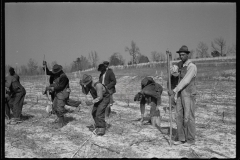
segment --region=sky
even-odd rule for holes
[[[55,61],[61,65],[70,65],[78,57],[82,55],[86,57],[92,51],[97,51],[99,58],[99,63],[108,59],[113,53],[117,52],[122,55],[126,62],[130,61],[130,57],[129,53],[125,51],[125,47],[131,47],[131,42],[134,41],[142,54],[146,56],[151,60],[151,52],[155,51],[165,53],[167,49],[177,56],[176,51],[183,45],[187,45],[189,50],[195,50],[201,41],[208,45],[209,50],[214,39],[222,37],[226,42],[227,46],[236,45],[236,3],[208,3],[204,2],[200,3],[181,2],[159,3],[161,2],[149,3],[108,3],[64,2],[41,2],[35,3],[5,3],[5,65],[17,66],[26,65],[31,57],[41,66],[44,56],[48,63]]]

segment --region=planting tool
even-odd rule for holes
[[[170,61],[171,51],[170,53],[168,49],[166,52],[167,56],[167,66],[168,80],[168,90],[171,90],[171,82],[170,67]],[[171,108],[172,108],[171,100],[171,96],[169,96],[169,107],[170,121],[170,146],[172,146],[172,139],[171,141],[172,137],[172,112]]]
[[[50,99],[49,98],[49,91],[46,91],[46,95],[48,100],[47,102],[47,106],[46,109],[47,113],[50,113],[52,110],[52,103]],[[47,79],[46,68],[46,64],[45,66],[45,85],[47,88]],[[45,60],[45,53],[44,55],[44,62]]]

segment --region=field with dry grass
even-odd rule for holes
[[[48,115],[45,110],[47,103],[47,97],[41,94],[45,84],[44,76],[26,77],[21,77],[20,81],[27,91],[23,108],[23,122],[16,125],[9,125],[5,118],[5,158],[70,158],[74,156],[74,158],[154,158],[152,157],[163,158],[232,158],[236,158],[236,79],[228,77],[236,77],[236,64],[227,62],[218,64],[197,64],[198,68],[197,88],[198,88],[196,116],[196,144],[193,146],[169,146],[169,127],[170,125],[166,84],[166,69],[164,65],[157,68],[136,68],[120,70],[114,70],[117,78],[116,93],[113,98],[115,102],[112,108],[112,114],[106,121],[111,125],[104,136],[94,136],[88,128],[93,122],[91,115],[91,107],[83,106],[80,111],[70,106],[65,106],[70,110],[66,115],[67,124],[62,129],[56,129],[52,128],[52,123],[56,117],[55,115]],[[154,127],[146,123],[141,126],[140,119],[140,115],[139,102],[134,102],[133,97],[140,89],[140,82],[144,76],[152,76],[155,80],[163,86],[162,103],[159,107],[161,114],[161,127]],[[78,74],[69,74],[71,92],[70,97],[75,100],[81,100],[85,98],[80,89]],[[174,117],[175,112],[173,109],[173,134],[176,134],[176,125]],[[91,71],[90,73],[97,80],[99,72]],[[146,121],[149,117],[149,106],[146,106]],[[215,77],[226,77],[225,79],[220,79]],[[91,99],[90,94],[87,98]]]

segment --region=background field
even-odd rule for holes
[[[55,115],[48,116],[45,110],[47,103],[47,97],[42,95],[42,91],[45,85],[45,76],[20,77],[20,80],[27,92],[23,109],[24,122],[14,126],[5,124],[5,157],[10,158],[71,158],[74,153],[81,147],[75,158],[121,158],[125,157],[130,158],[181,158],[185,157],[190,158],[232,158],[236,157],[236,59],[229,60],[214,60],[210,62],[199,61],[195,62],[198,68],[197,85],[198,92],[197,99],[196,122],[197,131],[196,140],[196,145],[191,147],[175,146],[170,147],[169,142],[169,121],[168,99],[166,85],[166,64],[160,64],[153,66],[131,67],[123,69],[113,69],[117,79],[116,91],[114,98],[115,102],[112,108],[113,114],[106,121],[112,125],[103,137],[99,137],[93,136],[87,127],[93,123],[91,116],[91,107],[83,106],[80,111],[70,106],[65,106],[71,111],[66,114],[67,125],[62,128],[57,130],[52,128],[52,123],[55,118]],[[160,83],[164,89],[162,96],[162,103],[159,107],[162,119],[161,123],[161,127],[154,127],[147,124],[141,125],[139,120],[140,116],[139,102],[134,102],[133,97],[140,89],[140,81],[146,76],[152,76],[156,82]],[[81,100],[85,98],[80,89],[79,82],[80,73],[72,73],[68,74],[71,91],[70,98],[77,100]],[[98,71],[90,71],[85,73],[89,73],[97,80],[99,75]],[[176,134],[176,126],[174,116],[175,111],[173,109],[173,134]],[[146,119],[149,117],[149,106],[147,106]],[[86,96],[91,99],[90,95]]]

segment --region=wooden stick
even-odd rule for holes
[[[168,79],[168,90],[171,90],[171,82],[170,67],[170,54],[172,53],[167,50],[166,52],[167,56],[167,65]],[[172,139],[171,141],[172,135],[172,112],[171,107],[172,109],[171,100],[171,96],[169,96],[169,108],[170,114],[169,112],[170,116],[170,146],[172,146]]]
[[[92,137],[93,133],[92,133],[90,137],[86,140],[84,142],[78,149],[72,156],[71,158],[73,158],[79,151],[84,144]]]
[[[47,77],[46,68],[46,64],[45,66],[45,85],[47,88]],[[49,101],[51,105],[51,102],[49,98],[49,93],[48,95],[49,92],[47,90],[46,95],[48,99],[48,103]],[[44,62],[45,60],[45,53],[44,55]]]

